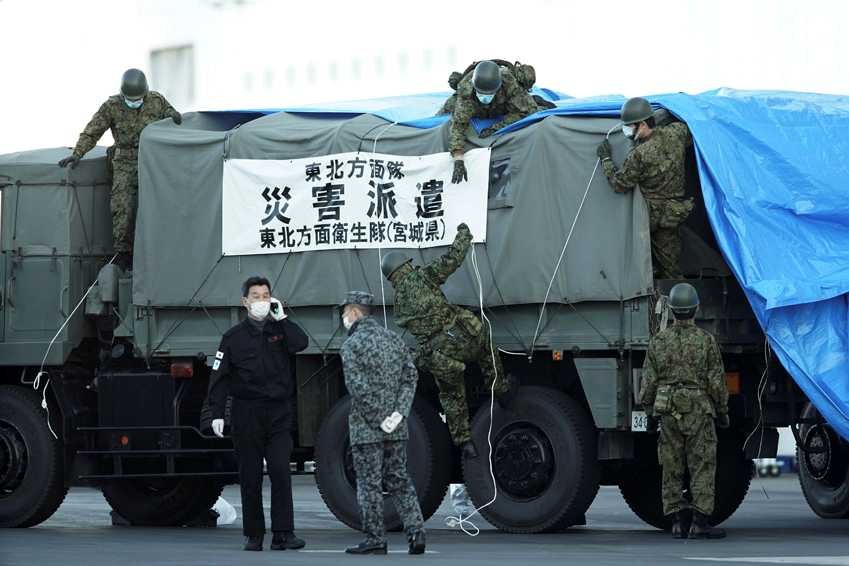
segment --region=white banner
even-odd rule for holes
[[[417,157],[353,152],[306,159],[276,160],[228,159],[223,165],[222,251],[224,255],[272,254],[316,250],[368,248],[421,248],[449,245],[455,237],[457,225],[466,222],[478,241],[484,241],[486,230],[490,150],[485,148],[467,151],[464,158],[469,181],[452,184],[453,163],[448,152]]]

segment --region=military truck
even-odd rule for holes
[[[102,148],[94,150],[72,171],[55,166],[67,149],[48,149],[0,156],[0,193],[2,197],[0,339],[0,526],[33,526],[51,517],[72,485],[98,486],[112,509],[133,525],[182,525],[210,508],[226,484],[238,481],[232,443],[212,436],[204,405],[210,369],[222,332],[243,318],[238,286],[250,275],[263,273],[274,283],[273,295],[287,302],[287,313],[309,334],[310,346],[295,359],[297,419],[292,467],[299,473],[312,472],[329,510],[350,527],[359,523],[346,420],[349,407],[338,352],[344,338],[336,305],[348,289],[370,290],[385,306],[376,313],[392,327],[392,293],[379,274],[380,250],[360,249],[238,256],[222,254],[222,164],[229,159],[290,159],[375,151],[412,158],[446,151],[448,124],[427,128],[406,127],[371,114],[211,112],[188,114],[180,127],[165,121],[150,125],[141,136],[139,165],[140,195],[133,270],[123,270],[110,262],[109,164]],[[664,297],[674,281],[653,279],[646,208],[640,194],[615,195],[596,165],[595,146],[617,123],[612,118],[552,116],[517,131],[485,140],[469,130],[469,147],[491,146],[486,242],[480,234],[474,247],[483,294],[469,259],[444,287],[450,300],[487,315],[506,370],[520,378],[522,389],[512,410],[493,413],[491,462],[499,496],[481,514],[499,530],[528,533],[559,531],[581,522],[600,485],[618,485],[628,505],[642,519],[660,529],[669,527],[661,511],[656,435],[645,432],[645,417],[636,402],[644,356],[650,337],[669,320]],[[724,356],[733,426],[719,433],[716,524],[728,518],[742,502],[753,474],[752,457],[775,457],[778,426],[792,425],[801,444],[801,483],[811,507],[824,518],[849,515],[847,446],[820,417],[770,351],[745,298],[719,253],[701,204],[684,227],[684,272],[702,296],[697,323],[717,335]],[[476,367],[466,370],[473,434],[484,457],[462,463],[449,438],[432,377],[422,372],[410,423],[409,465],[426,518],[436,511],[450,482],[464,482],[475,505],[486,503],[494,494],[486,448],[490,416],[488,396]],[[408,249],[418,264],[436,258],[444,249]],[[696,164],[690,155],[689,191],[701,203]],[[621,162],[628,147],[621,135],[613,134],[614,159]],[[573,220],[576,227],[559,270],[554,270]],[[399,528],[399,516],[387,501],[387,526]]]

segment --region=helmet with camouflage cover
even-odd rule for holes
[[[670,291],[668,304],[677,319],[690,319],[694,317],[699,305],[699,298],[696,290],[690,283],[677,283]]]
[[[400,252],[394,251],[385,255],[382,261],[381,268],[384,276],[388,279],[401,267],[411,262],[412,258]]]
[[[132,100],[136,100],[141,98],[148,93],[148,85],[145,74],[140,69],[130,68],[123,74],[120,93],[126,98]]]
[[[495,94],[501,86],[502,80],[500,67],[494,61],[486,60],[478,63],[475,68],[472,79],[473,87],[478,93],[485,94]]]
[[[653,115],[653,110],[650,103],[644,98],[639,97],[635,97],[627,100],[623,105],[621,111],[621,121],[627,125],[633,124],[647,120]]]

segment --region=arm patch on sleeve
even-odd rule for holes
[[[213,372],[214,371],[217,371],[219,368],[221,364],[221,360],[220,359],[216,359],[212,367]]]
[[[217,351],[215,355],[215,358],[218,360],[222,360],[224,356],[224,353],[221,351]]]

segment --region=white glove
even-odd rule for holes
[[[403,417],[399,412],[395,411],[381,423],[381,428],[384,432],[388,434],[393,432],[402,421]]]
[[[270,315],[273,320],[278,321],[284,320],[287,316],[284,311],[282,303],[276,298],[271,298],[271,306]]]
[[[215,435],[221,438],[223,438],[224,423],[224,419],[214,419],[211,424],[212,429]]]

